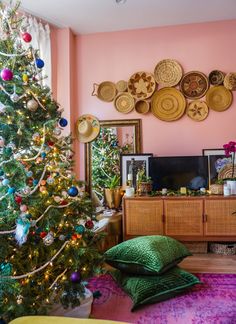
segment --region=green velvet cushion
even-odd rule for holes
[[[201,283],[198,278],[191,274],[177,267],[174,267],[161,276],[151,276],[129,275],[122,272],[118,270],[114,270],[111,274],[113,278],[118,284],[131,298],[133,302],[132,311],[143,305],[148,304],[154,303],[166,300],[173,297],[182,292],[186,289],[198,283]]]
[[[161,274],[174,266],[184,259],[187,256],[192,255],[189,251],[183,244],[172,238],[166,236],[154,235],[152,236],[143,236],[125,241],[111,248],[105,252],[105,261],[110,265],[118,269],[128,273],[148,275]]]

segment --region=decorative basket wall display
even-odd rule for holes
[[[206,102],[209,108],[214,110],[218,112],[224,111],[228,109],[231,106],[233,97],[231,91],[227,89],[223,86],[213,86],[215,87],[211,87],[207,92],[206,97]]]
[[[221,71],[217,70],[214,70],[210,72],[209,77],[209,81],[212,85],[216,86],[214,85],[222,85],[224,81],[225,74]]]
[[[186,98],[193,99],[198,99],[204,96],[206,93],[209,87],[209,82],[207,77],[204,73],[196,71],[193,71],[186,73],[183,77],[180,83],[180,89],[183,94]]]
[[[128,92],[136,99],[145,99],[151,97],[151,96],[155,90],[156,86],[156,83],[154,77],[151,73],[145,72],[137,72],[131,76],[128,82]]]
[[[99,84],[95,83],[94,82],[92,96],[96,96],[101,100],[107,102],[111,102],[115,98],[117,90],[116,91],[116,87],[114,83],[109,81],[105,81]]]
[[[196,100],[190,103],[187,108],[186,113],[190,118],[196,121],[201,121],[207,118],[209,110],[207,105],[204,101]]]
[[[126,92],[125,92],[117,95],[114,101],[115,108],[120,112],[125,114],[130,112],[133,110],[135,102],[134,99],[130,93]]]
[[[182,117],[185,112],[186,102],[186,101],[182,93],[178,90],[174,88],[168,87],[167,88],[163,88],[158,91],[156,91],[152,97],[151,104],[151,111],[153,115],[160,119],[164,121],[173,121],[178,119]]]
[[[236,90],[236,73],[230,73],[226,74],[226,75],[224,79],[224,85],[228,90],[232,90],[232,91]]]
[[[150,106],[149,102],[145,100],[140,100],[136,102],[135,105],[135,110],[136,112],[141,114],[145,114],[149,112]]]
[[[176,61],[171,59],[164,59],[157,64],[154,70],[154,76],[157,83],[165,87],[171,87],[176,85],[180,82],[182,75],[183,74],[181,65]]]

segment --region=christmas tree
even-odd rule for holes
[[[127,134],[125,142],[121,145],[118,138],[116,128],[102,128],[100,133],[96,140],[92,142],[91,146],[92,150],[92,187],[95,193],[99,198],[101,200],[103,200],[103,194],[104,188],[109,188],[115,176],[116,177],[120,177],[120,154],[125,154],[132,153],[133,139],[129,139],[129,135]]]
[[[101,236],[94,229],[95,223],[92,204],[84,192],[84,184],[76,179],[72,170],[72,164],[71,136],[63,136],[62,130],[67,124],[67,120],[62,117],[62,111],[53,99],[49,88],[42,86],[42,71],[44,64],[39,52],[30,46],[31,36],[27,31],[23,17],[17,14],[19,4],[12,6],[4,6],[1,2],[0,31],[1,36],[0,45],[0,197],[0,314],[6,321],[23,315],[46,314],[51,302],[61,302],[64,307],[73,307],[80,304],[79,297],[83,296],[87,278],[99,272],[102,258],[97,249],[97,243]]]

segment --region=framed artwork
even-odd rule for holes
[[[219,149],[215,148],[217,149],[203,149],[202,152],[204,156],[208,156],[208,167],[209,179],[209,183],[210,185],[216,183],[216,182],[218,179],[218,175],[221,169],[227,164],[232,163],[232,157],[227,157],[226,158],[224,149],[220,148]]]
[[[120,159],[121,180],[121,186],[126,186],[128,181],[130,181],[134,187],[135,189],[136,187],[136,179],[137,173],[140,169],[144,167],[146,172],[146,176],[149,176],[149,165],[148,161],[149,157],[151,157],[154,155],[151,153],[148,153],[144,154],[121,154]]]

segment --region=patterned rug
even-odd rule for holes
[[[92,318],[103,319],[107,319],[131,323],[146,324],[236,324],[236,274],[197,274],[196,276],[201,280],[202,284],[196,285],[188,291],[176,297],[166,301],[150,305],[144,306],[133,313],[130,311],[132,302],[129,296],[119,288],[110,275],[107,274],[90,280],[88,288],[94,292],[99,290],[102,295],[98,298],[94,299],[91,316]]]

